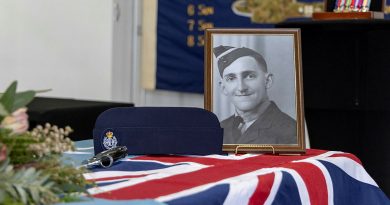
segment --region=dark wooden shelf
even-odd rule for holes
[[[370,11],[368,12],[319,12],[313,13],[312,18],[315,20],[328,20],[347,19],[384,19],[384,12]]]

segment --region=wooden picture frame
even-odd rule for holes
[[[302,85],[301,56],[300,29],[242,29],[216,28],[205,30],[205,80],[204,105],[206,109],[216,114],[221,123],[221,127],[224,128],[224,139],[223,150],[227,152],[246,152],[291,153],[305,153],[303,90]]]

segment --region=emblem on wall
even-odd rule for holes
[[[313,12],[319,12],[324,10],[324,5],[323,1],[319,0],[306,1],[299,2],[299,0],[236,0],[232,5],[233,12],[237,15],[251,18],[251,21],[255,23],[278,23],[284,21],[289,18],[311,17]]]

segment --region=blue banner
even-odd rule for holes
[[[203,84],[204,32],[205,28],[220,27],[272,27],[272,25],[261,25],[252,23],[248,17],[238,16],[234,14],[231,8],[233,1],[223,0],[211,0],[207,1],[193,0],[158,0],[157,53],[156,89],[174,90],[177,91],[203,93]]]
[[[155,88],[159,89],[186,92],[203,93],[204,77],[204,30],[208,28],[269,28],[273,27],[275,23],[294,18],[305,18],[311,15],[311,13],[320,10],[324,6],[322,0],[310,0],[292,1],[282,7],[277,3],[272,2],[280,2],[276,0],[264,0],[260,1],[252,0],[158,0],[157,17],[157,38],[156,81]],[[267,3],[258,3],[260,2],[269,2]]]

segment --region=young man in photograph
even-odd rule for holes
[[[220,85],[223,93],[234,106],[235,110],[234,114],[221,122],[221,127],[224,128],[224,144],[297,144],[297,140],[296,121],[286,114],[281,111],[274,102],[269,99],[267,91],[272,85],[273,81],[273,75],[268,72],[266,62],[262,55],[251,49],[243,47],[239,48],[221,45],[213,49],[215,57],[216,55],[219,72],[221,79]]]

